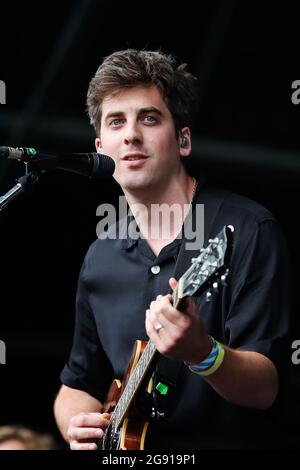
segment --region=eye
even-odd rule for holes
[[[154,116],[150,115],[146,115],[148,116],[145,116],[143,120],[148,123],[152,123],[157,122],[157,120]]]
[[[113,119],[112,121],[110,121],[109,125],[114,127],[120,125],[122,121],[121,119],[117,118]]]

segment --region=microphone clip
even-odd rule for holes
[[[37,182],[39,178],[39,174],[29,171],[26,165],[26,173],[17,180],[15,186],[8,191],[2,196],[0,196],[0,211],[6,207],[15,199],[21,194],[31,189],[32,186]]]

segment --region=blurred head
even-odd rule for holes
[[[100,131],[102,111],[102,104],[103,100],[107,95],[111,95],[122,90],[139,86],[154,87],[158,88],[172,116],[174,122],[176,134],[184,127],[191,127],[193,111],[196,103],[196,78],[186,70],[186,64],[178,65],[175,57],[170,54],[165,54],[159,51],[151,51],[128,49],[127,50],[119,51],[113,53],[104,59],[90,83],[87,96],[87,104],[90,120],[95,129],[97,136],[100,136]]]
[[[8,426],[0,426],[0,450],[51,450],[56,448],[55,442],[51,435],[47,434],[41,434],[37,432],[19,425],[10,425]]]

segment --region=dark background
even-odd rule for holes
[[[94,151],[94,133],[85,112],[85,99],[89,81],[95,72],[103,57],[116,50],[130,47],[162,50],[173,53],[184,62],[188,62],[191,72],[198,77],[199,107],[193,130],[193,154],[189,167],[194,175],[205,174],[212,182],[234,190],[259,201],[272,211],[280,222],[289,246],[292,271],[291,293],[292,315],[292,340],[300,339],[299,301],[297,293],[298,269],[300,258],[298,245],[298,214],[300,163],[300,107],[291,103],[292,81],[300,79],[299,62],[300,19],[294,3],[242,1],[187,0],[178,5],[172,2],[103,1],[83,0],[58,2],[7,2],[1,12],[0,79],[6,82],[6,105],[0,105],[0,145],[27,146],[50,151],[79,152]],[[96,236],[96,207],[103,202],[116,202],[120,191],[114,181],[93,181],[77,175],[57,170],[43,176],[30,192],[21,196],[0,213],[0,261],[1,277],[0,300],[0,339],[6,343],[7,364],[0,366],[0,424],[18,422],[42,431],[50,431],[58,437],[52,411],[53,400],[60,385],[59,374],[68,356],[73,330],[75,293],[78,273],[87,248]],[[24,172],[23,164],[15,162],[0,162],[0,195],[4,194]],[[300,365],[292,367],[291,384],[296,400],[299,388]],[[290,418],[287,429],[297,441],[296,411]]]

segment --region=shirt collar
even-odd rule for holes
[[[130,249],[130,248],[136,244],[138,240],[137,227],[136,221],[132,215],[128,215],[126,218],[122,219],[122,225],[120,222],[120,235],[124,234],[121,240],[121,249],[126,250]],[[133,231],[134,233],[135,231],[136,235],[134,238],[132,235]]]
[[[127,250],[136,244],[137,244],[139,236],[137,232],[138,227],[134,218],[133,215],[128,215],[122,219],[119,224],[119,230],[121,241],[121,250]],[[192,203],[192,210],[194,210],[195,205],[198,198],[199,193],[205,183],[205,178],[201,178],[197,180],[197,184],[193,198]],[[181,243],[180,235],[182,235],[182,229],[179,235],[179,241],[178,238],[173,241],[178,240],[178,247]]]

